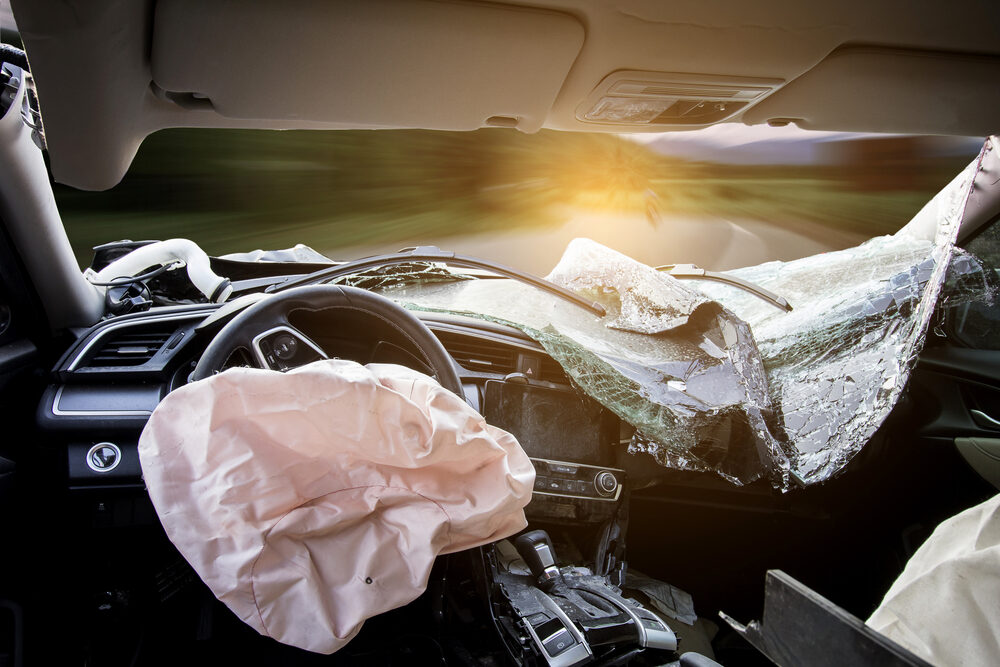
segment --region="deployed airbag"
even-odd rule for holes
[[[348,642],[367,618],[412,601],[425,589],[434,557],[507,537],[526,527],[523,509],[530,499],[535,470],[513,436],[489,425],[466,403],[428,377],[400,366],[324,360],[283,373],[239,367],[173,391],[155,409],[139,441],[140,458],[149,494],[168,536],[216,596],[246,623],[278,641],[320,653],[332,653]]]
[[[934,665],[995,665],[1000,653],[1000,499],[998,495],[943,522],[914,554],[867,624]]]

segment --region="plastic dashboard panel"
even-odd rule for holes
[[[38,408],[37,420],[49,444],[65,451],[69,489],[143,488],[136,447],[140,433],[156,405],[171,389],[184,383],[205,341],[198,327],[216,308],[198,306],[118,318],[92,327],[59,361]],[[488,417],[499,413],[488,401],[497,400],[492,394],[509,384],[512,394],[543,398],[549,409],[563,410],[567,401],[575,406],[559,430],[577,429],[577,433],[560,433],[556,443],[552,429],[539,424],[506,425],[521,438],[541,473],[530,513],[542,518],[595,522],[613,516],[625,487],[626,473],[616,465],[612,445],[618,441],[619,420],[598,405],[576,394],[559,368],[536,343],[505,326],[441,314],[422,314],[425,322],[457,360],[467,400]],[[95,470],[87,461],[94,447],[106,442],[121,453],[112,470]],[[138,362],[131,356],[139,345],[134,341],[146,341],[150,347]],[[117,346],[128,345],[120,364],[113,361]],[[532,421],[544,416],[528,411],[523,417]],[[539,379],[525,380],[524,370]],[[599,488],[602,479],[609,488]]]

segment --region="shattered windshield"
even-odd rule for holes
[[[377,291],[413,309],[461,314],[514,326],[542,345],[578,387],[635,428],[627,447],[671,469],[714,473],[738,485],[764,480],[780,490],[830,479],[870,438],[898,400],[941,294],[946,266],[953,273],[944,297],[955,302],[988,292],[979,262],[952,247],[969,180],[966,171],[938,198],[934,239],[897,229],[970,157],[965,142],[815,133],[806,140],[798,129],[791,140],[812,142],[810,160],[756,157],[764,164],[742,162],[754,142],[691,153],[683,138],[629,138],[544,132],[533,138],[494,130],[471,133],[404,132],[256,133],[221,131],[208,135],[183,131],[147,141],[126,181],[111,195],[85,195],[56,188],[61,210],[82,265],[88,264],[95,240],[188,236],[231,263],[311,264],[309,269],[284,268],[290,275],[413,246],[433,245],[533,272],[604,307],[603,316],[531,285],[431,260],[372,267],[334,279],[335,283]],[[699,265],[747,281],[790,302],[791,312],[725,283],[678,279],[653,267],[672,263]],[[186,297],[169,271],[151,284],[158,304],[182,303]],[[141,208],[145,227],[114,235],[116,220],[134,221]],[[180,164],[163,157],[180,153],[201,158]]]
[[[953,246],[976,166],[974,162],[927,208],[936,215],[934,240],[922,238],[907,228],[892,236],[879,237],[854,248],[786,262],[771,262],[731,273],[783,296],[794,306],[789,313],[751,294],[717,283],[687,284],[587,239],[574,240],[547,279],[583,293],[602,304],[608,313],[602,318],[537,290],[507,281],[384,286],[382,293],[413,308],[457,313],[515,326],[540,343],[559,362],[576,385],[637,429],[628,450],[646,452],[667,468],[714,472],[739,485],[764,478],[780,489],[827,480],[846,465],[882,424],[901,394],[941,293],[952,304],[993,299],[988,273],[976,259]]]

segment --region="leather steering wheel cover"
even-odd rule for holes
[[[417,317],[391,300],[359,288],[331,285],[313,285],[295,288],[256,302],[238,314],[218,332],[202,354],[191,376],[191,381],[203,379],[219,371],[237,346],[236,341],[246,336],[245,332],[251,332],[250,337],[261,331],[262,324],[297,310],[317,311],[340,308],[360,311],[380,319],[391,326],[412,343],[435,373],[435,379],[445,388],[462,397],[462,386],[451,357],[440,342]]]

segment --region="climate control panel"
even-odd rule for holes
[[[536,474],[532,500],[526,511],[530,518],[575,519],[583,521],[594,521],[603,520],[614,514],[625,487],[626,478],[623,469],[536,458],[531,458]]]

